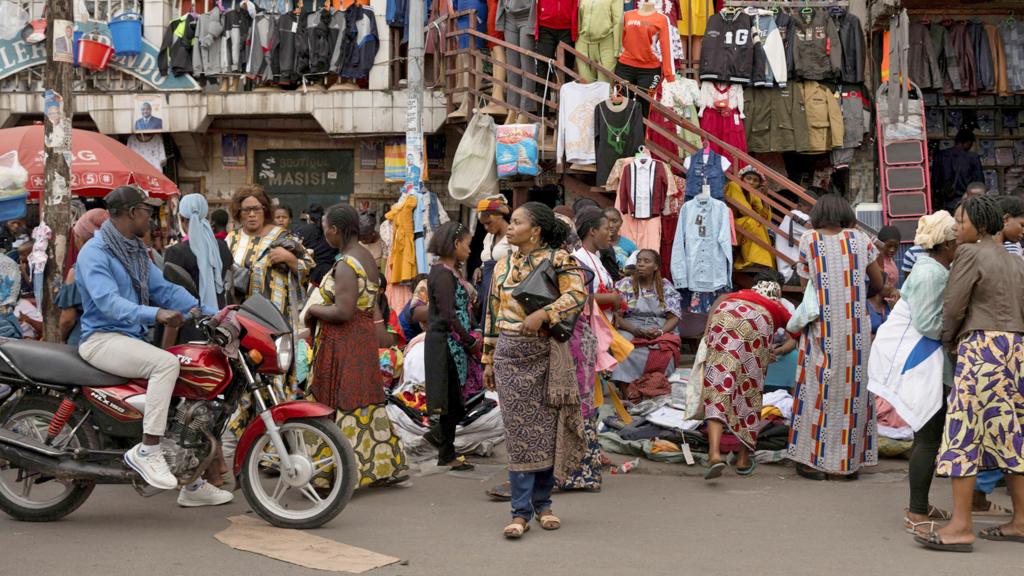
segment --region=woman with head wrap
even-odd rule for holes
[[[73,346],[77,346],[80,339],[80,326],[79,319],[82,313],[82,299],[77,289],[74,279],[74,268],[69,268],[65,281],[60,290],[55,303],[60,310],[59,326],[61,337],[61,341]],[[75,253],[79,252],[85,244],[109,218],[108,212],[101,208],[95,208],[88,211],[76,221],[72,228],[74,248]]]
[[[869,390],[891,404],[897,412],[915,431],[909,466],[910,502],[904,518],[905,530],[927,535],[935,520],[948,520],[950,514],[929,504],[929,492],[944,424],[943,400],[951,383],[951,369],[940,344],[944,295],[950,267],[956,251],[953,217],[945,210],[919,218],[914,243],[927,252],[919,257],[903,286],[901,298],[893,308],[887,321],[877,330],[868,363]]]
[[[216,238],[211,225],[207,218],[208,206],[206,199],[200,194],[190,194],[181,198],[178,209],[179,219],[179,227],[183,237],[182,242],[168,248],[165,253],[165,262],[179,266],[187,272],[198,289],[198,294],[203,306],[219,309],[226,305],[227,293],[230,287],[226,281],[228,271],[233,265],[233,257],[225,241]],[[194,326],[187,324],[182,326],[176,337],[176,341],[191,341],[202,338],[202,333]]]
[[[755,214],[765,221],[771,222],[771,208],[763,202],[760,196],[746,191],[737,182],[729,182],[723,191],[732,208],[739,245],[739,249],[735,258],[734,269],[741,270],[754,266],[775,269],[775,259],[772,253],[767,247],[772,245],[767,227],[749,214]],[[761,191],[764,185],[764,177],[752,166],[747,166],[740,171],[741,180],[753,189]]]
[[[479,272],[475,279],[477,294],[489,294],[490,284],[496,262],[507,257],[513,250],[508,241],[506,233],[508,227],[511,210],[503,196],[494,196],[480,201],[477,206],[478,220],[487,233],[484,239]],[[485,319],[486,305],[481,302],[486,299],[481,298],[476,316],[481,325]]]
[[[726,430],[740,441],[741,446],[734,463],[737,474],[747,476],[753,473],[757,462],[753,459],[760,423],[764,379],[769,365],[777,357],[771,346],[777,329],[786,326],[791,314],[781,302],[781,275],[771,269],[757,274],[753,289],[739,291],[720,297],[712,307],[704,337],[707,354],[704,363],[701,397],[709,444],[708,461],[704,476],[706,480],[720,477],[726,466],[720,450],[721,437]]]

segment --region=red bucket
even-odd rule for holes
[[[108,37],[97,34],[90,34],[79,40],[78,50],[79,65],[84,68],[94,71],[100,71],[105,69],[108,65],[110,60],[114,54],[114,49],[111,41]]]

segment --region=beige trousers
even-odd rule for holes
[[[163,436],[165,432],[170,404],[174,387],[179,375],[180,367],[178,359],[172,354],[141,340],[117,333],[94,333],[78,347],[81,358],[96,368],[115,375],[130,379],[143,378],[148,380],[143,425],[143,432],[148,435]]]

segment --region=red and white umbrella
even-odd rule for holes
[[[84,130],[72,129],[72,143],[71,190],[74,195],[102,197],[115,188],[123,185],[134,184],[151,196],[164,199],[179,193],[178,187],[159,170],[138,154],[116,140],[100,133]],[[31,125],[0,130],[0,155],[12,150],[17,151],[19,163],[29,172],[26,186],[31,198],[38,199],[45,188],[44,126],[40,125]]]

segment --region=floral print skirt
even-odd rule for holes
[[[975,476],[979,471],[998,469],[1011,473],[1024,474],[1024,334],[993,331],[974,331],[960,343],[952,395],[948,404],[944,435],[937,463],[937,474],[941,476],[958,477]]]

